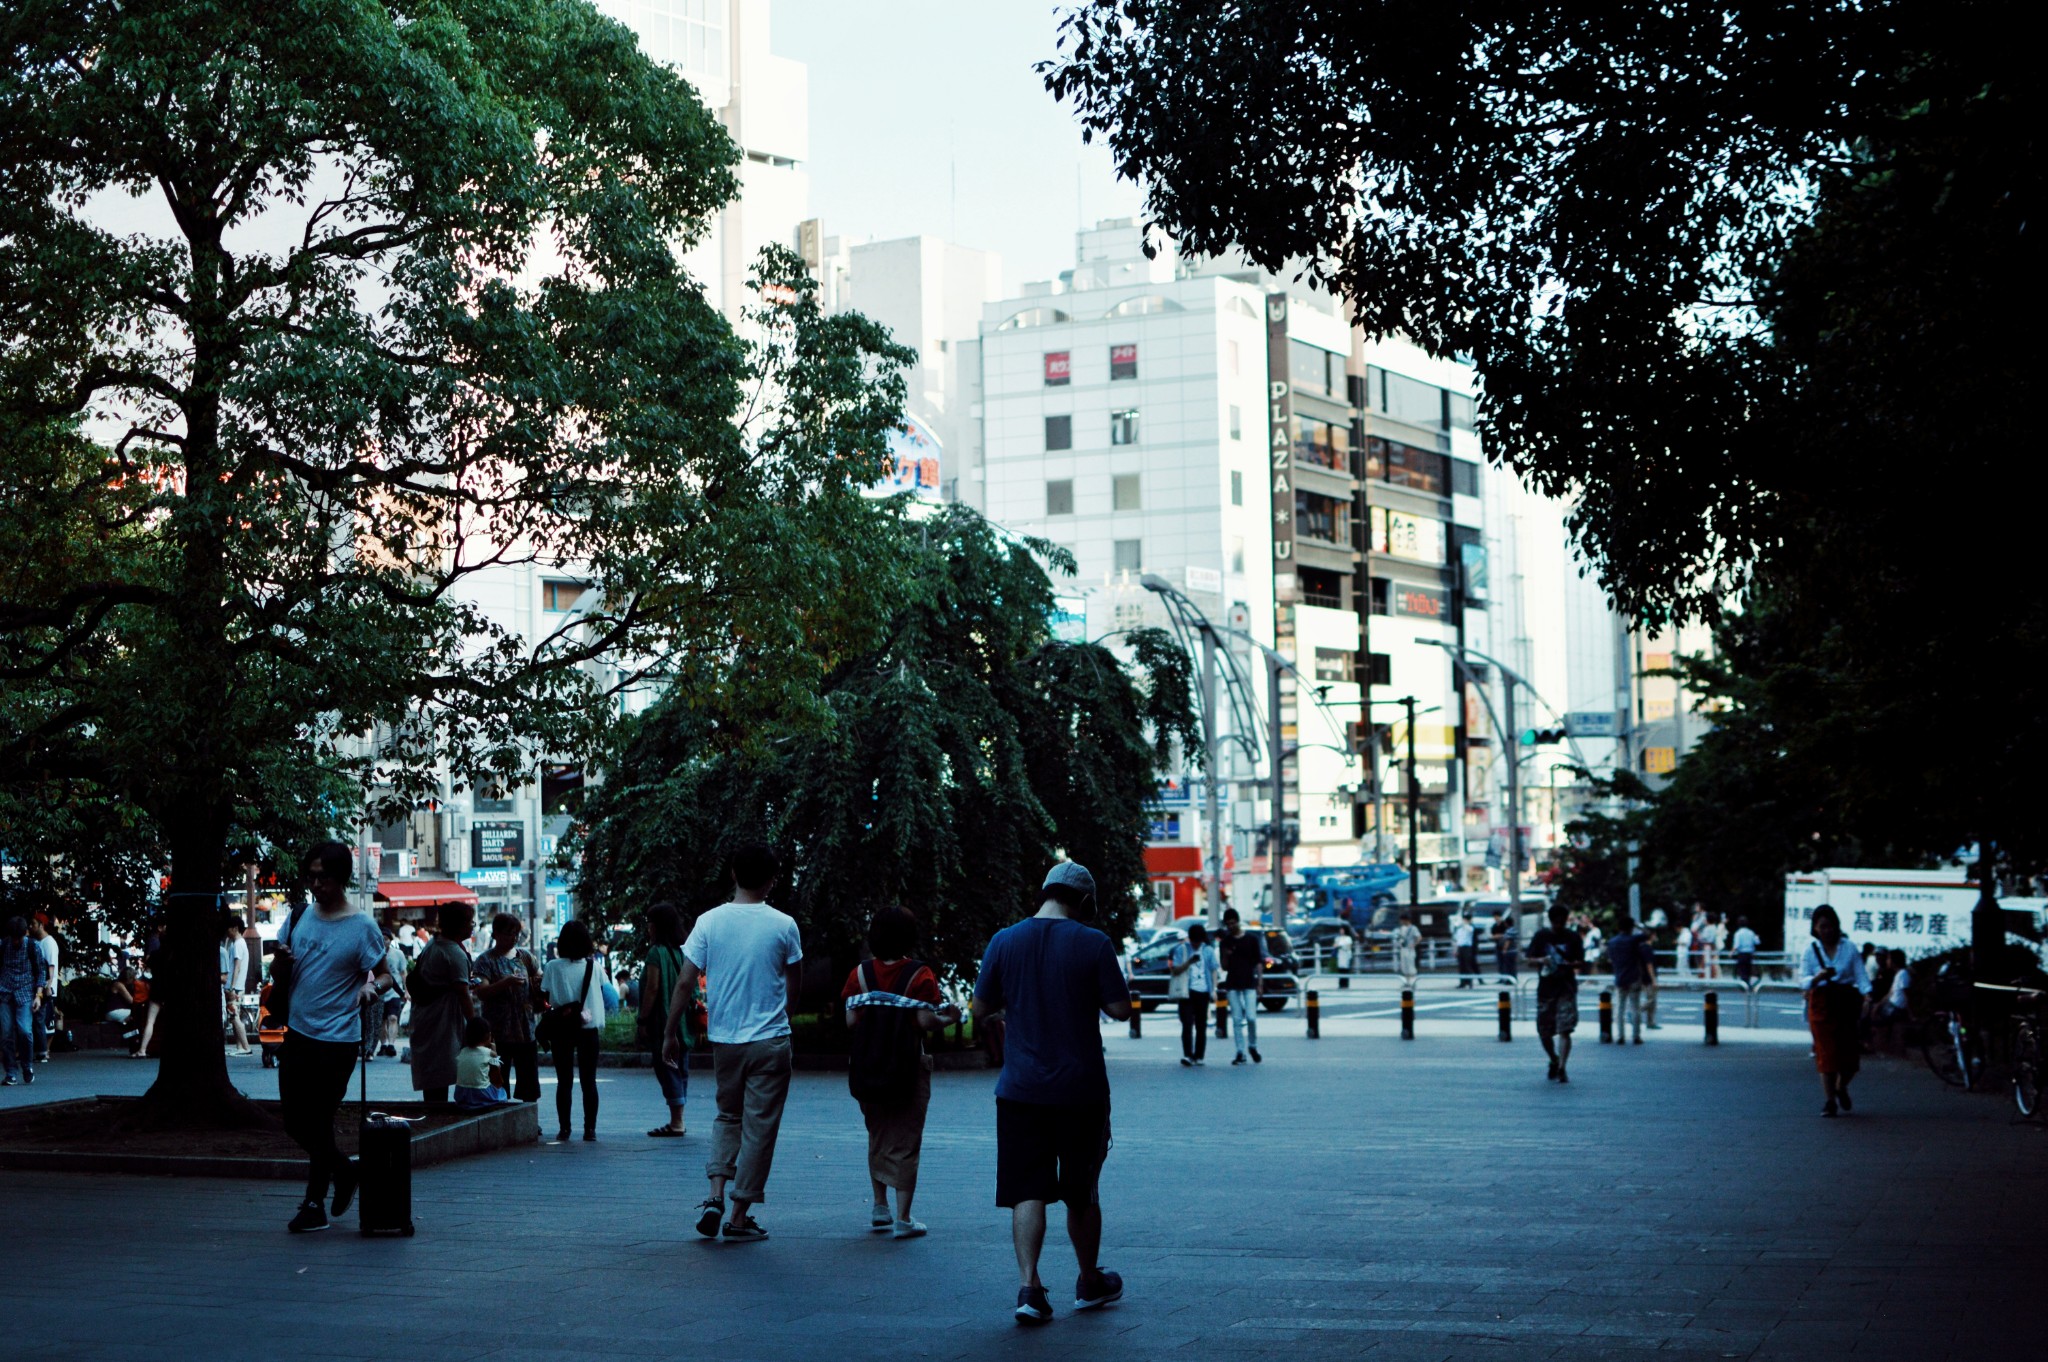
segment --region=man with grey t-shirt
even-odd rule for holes
[[[776,856],[767,846],[752,844],[737,849],[730,864],[735,886],[733,900],[701,915],[682,947],[684,959],[668,1011],[663,1055],[671,1065],[685,1062],[680,1028],[695,984],[704,980],[717,1107],[712,1154],[705,1168],[711,1193],[700,1206],[696,1229],[706,1238],[720,1235],[727,1183],[732,1183],[732,1213],[721,1229],[726,1242],[750,1242],[768,1237],[748,1212],[763,1200],[792,1072],[790,1020],[798,1000],[802,951],[797,923],[765,902],[780,873]]]

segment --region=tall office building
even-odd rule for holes
[[[1069,589],[1088,638],[1165,618],[1138,580],[1149,572],[1169,580],[1213,620],[1281,653],[1293,666],[1280,683],[1279,728],[1289,753],[1283,765],[1283,851],[1292,865],[1349,864],[1380,849],[1407,854],[1408,774],[1382,759],[1374,767],[1348,751],[1368,688],[1375,702],[1413,696],[1418,858],[1447,879],[1464,873],[1458,760],[1466,753],[1460,699],[1447,650],[1488,602],[1471,373],[1398,341],[1364,341],[1331,297],[1231,261],[1185,262],[1131,220],[1112,220],[1080,233],[1075,269],[987,307],[982,332],[982,467],[963,471],[959,494],[1010,529],[1047,538],[1073,551],[1080,571]],[[1249,646],[1231,641],[1260,708],[1259,733],[1227,734],[1219,760],[1226,825],[1239,873],[1265,871],[1272,818],[1262,663]],[[1204,837],[1195,790],[1176,781],[1155,820],[1154,882],[1188,912]],[[1369,713],[1403,756],[1410,749],[1405,707],[1375,704]]]

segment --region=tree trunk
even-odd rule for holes
[[[153,970],[152,999],[161,1003],[155,1034],[160,1059],[157,1077],[130,1120],[139,1127],[274,1128],[276,1120],[231,1084],[225,1062],[219,956],[227,916],[220,900],[222,855],[229,824],[221,806],[214,804],[211,818],[206,807],[196,808],[171,828],[172,886],[165,900],[166,928]]]

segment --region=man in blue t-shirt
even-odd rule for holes
[[[1080,1269],[1075,1298],[1076,1310],[1096,1309],[1121,1298],[1122,1278],[1097,1264],[1102,1225],[1096,1185],[1109,1142],[1110,1093],[1100,1032],[1100,1013],[1122,1021],[1131,1015],[1128,988],[1109,937],[1085,923],[1096,915],[1093,875],[1075,862],[1055,864],[1045,880],[1037,914],[994,935],[980,968],[972,1010],[978,1023],[1000,1012],[1004,1020],[1003,1068],[996,1087],[998,1152],[997,1204],[1013,1211],[1013,1238],[1021,1279],[1015,1316],[1021,1324],[1043,1324],[1053,1316],[1038,1270],[1049,1200],[1066,1203],[1069,1234]]]

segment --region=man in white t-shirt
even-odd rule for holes
[[[231,1053],[243,1056],[253,1053],[240,1007],[240,995],[244,992],[249,957],[242,918],[232,915],[228,918],[220,950],[224,1008],[235,1038],[235,1047]]]
[[[680,1027],[694,987],[703,979],[713,1061],[717,1111],[712,1154],[705,1168],[711,1193],[700,1206],[696,1229],[707,1238],[720,1235],[727,1183],[732,1183],[732,1213],[722,1230],[726,1242],[749,1242],[767,1237],[749,1210],[763,1200],[792,1072],[791,1021],[799,994],[802,951],[796,921],[767,904],[766,897],[780,876],[777,858],[768,847],[752,843],[735,852],[730,866],[735,885],[732,901],[700,915],[683,946],[684,959],[668,1012],[663,1055],[672,1065],[685,1062]]]
[[[28,938],[42,957],[44,981],[43,1000],[32,1019],[32,1040],[38,1063],[50,1063],[50,1038],[55,1022],[59,962],[60,958],[59,945],[42,914],[35,914],[28,923]]]

